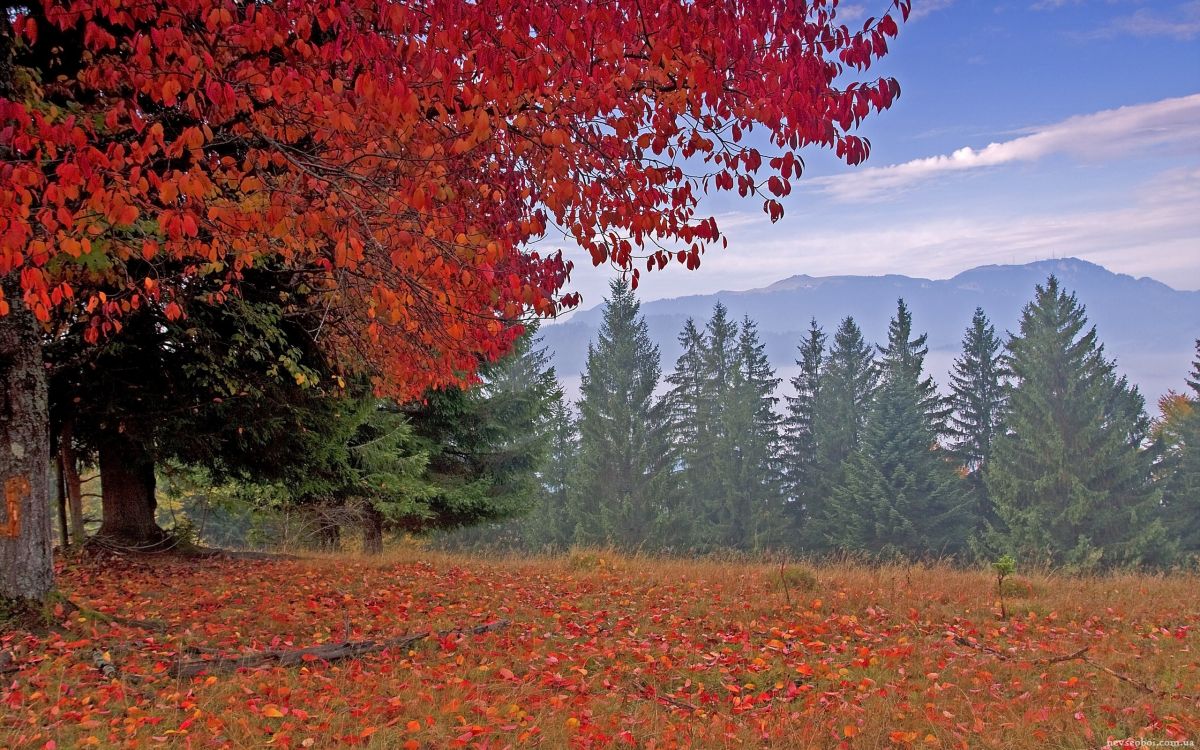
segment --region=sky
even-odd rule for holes
[[[711,249],[695,272],[675,265],[642,277],[640,291],[643,300],[756,288],[792,275],[889,274],[946,278],[974,266],[1076,256],[1134,276],[1152,276],[1178,289],[1200,290],[1200,0],[913,0],[913,13],[878,70],[899,80],[903,94],[888,112],[873,116],[859,133],[871,139],[872,153],[867,163],[851,169],[820,149],[803,152],[807,170],[784,201],[786,216],[772,226],[758,198],[740,199],[725,193],[700,205],[729,238],[729,249]],[[600,303],[614,271],[592,267],[581,250],[566,251],[576,264],[570,287],[583,293],[583,309]],[[838,16],[851,26],[887,9],[887,0],[843,0]]]

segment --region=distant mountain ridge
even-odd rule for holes
[[[1002,334],[1017,329],[1021,308],[1032,298],[1035,286],[1053,274],[1083,302],[1110,359],[1116,357],[1119,369],[1140,386],[1151,410],[1155,399],[1170,389],[1181,389],[1194,352],[1194,340],[1200,336],[1200,291],[1178,291],[1157,280],[1115,273],[1099,265],[1073,257],[1015,265],[988,265],[969,269],[949,279],[935,280],[897,275],[871,276],[792,276],[762,288],[648,301],[641,304],[651,335],[660,348],[664,373],[670,373],[681,350],[675,339],[688,316],[703,324],[719,299],[738,320],[747,315],[757,322],[771,362],[783,377],[791,376],[797,346],[812,317],[831,334],[843,317],[853,315],[869,341],[882,342],[898,298],[903,297],[912,311],[915,330],[928,332],[931,353],[927,367],[942,386],[975,307],[982,307]],[[602,315],[601,305],[577,313],[568,321],[542,327],[544,343],[552,351],[559,376],[568,382],[585,368],[588,342],[594,340]]]

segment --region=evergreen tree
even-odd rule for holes
[[[563,395],[545,349],[538,345],[534,328],[529,328],[505,357],[480,367],[480,383],[466,390],[454,389],[429,392],[423,403],[405,406],[419,445],[430,457],[426,477],[432,488],[426,519],[388,516],[391,525],[411,531],[450,529],[456,531],[443,537],[444,543],[461,548],[514,548],[523,543],[524,517],[538,509],[541,500],[542,476],[553,447],[552,413]]]
[[[925,356],[928,352],[926,333],[914,338],[912,334],[912,315],[902,297],[897,302],[897,314],[889,321],[888,340],[886,347],[877,347],[880,354],[880,370],[890,377],[903,377],[914,382],[921,409],[929,416],[929,426],[936,436],[946,432],[946,423],[951,409],[938,392],[936,384],[931,376],[922,377]]]
[[[974,519],[955,468],[936,442],[944,411],[931,378],[923,378],[925,336],[911,338],[911,316],[902,300],[890,325],[888,346],[880,349],[882,382],[876,394],[861,441],[847,463],[843,480],[833,488],[824,525],[830,542],[840,548],[889,555],[953,554],[963,550]]]
[[[742,322],[737,342],[736,363],[727,400],[720,407],[726,441],[722,448],[726,454],[730,472],[718,522],[725,546],[748,550],[760,550],[778,545],[784,538],[781,527],[783,519],[780,420],[775,408],[778,400],[774,395],[779,380],[770,364],[754,322],[747,316]]]
[[[817,549],[828,548],[832,529],[828,528],[829,523],[838,523],[827,512],[826,506],[834,487],[843,483],[846,461],[858,446],[879,378],[871,346],[864,341],[860,328],[851,317],[846,317],[840,324],[820,375],[818,406],[814,416],[814,431],[817,449],[817,460],[811,507],[807,509],[809,522],[802,537],[810,547]]]
[[[702,438],[695,451],[685,462],[682,476],[698,508],[693,543],[700,548],[731,547],[728,525],[729,498],[733,492],[735,470],[730,442],[736,437],[730,434],[725,412],[730,401],[738,360],[738,325],[729,317],[727,307],[719,302],[714,305],[713,313],[705,328],[701,409],[695,419]]]
[[[528,548],[561,550],[569,547],[574,540],[574,517],[570,488],[578,457],[578,437],[576,420],[560,389],[550,403],[544,430],[550,439],[545,461],[539,473],[538,504],[522,525],[522,536]]]
[[[1002,381],[1003,369],[1000,356],[1001,341],[982,309],[977,308],[962,341],[962,354],[955,361],[951,379],[953,412],[951,418],[951,443],[956,454],[972,476],[979,476],[990,458],[992,443],[1000,427],[999,423],[1004,403]]]
[[[574,490],[577,494],[576,511],[576,542],[594,544],[614,543],[631,549],[657,543],[657,534],[671,499],[673,453],[669,443],[666,405],[653,397],[660,375],[659,350],[651,341],[635,295],[627,283],[621,280],[612,283],[597,341],[589,346],[586,370],[582,377],[579,407],[580,457]]]
[[[1151,453],[1142,447],[1149,425],[1139,392],[1116,374],[1114,363],[1105,358],[1094,327],[1088,328],[1084,307],[1051,276],[1021,313],[1020,332],[1009,339],[1004,363],[1012,379],[1006,386],[1005,433],[996,437],[984,478],[1002,526],[990,538],[1007,551],[1026,557],[1040,557],[1081,568],[1097,565],[1163,561],[1170,553],[1160,512],[1158,491],[1151,484]]]
[[[682,492],[680,509],[673,520],[672,530],[679,538],[678,543],[695,550],[732,546],[730,498],[735,488],[735,467],[727,414],[739,368],[738,325],[729,317],[727,308],[718,301],[702,333],[689,320],[679,337],[684,349],[668,382],[673,386],[666,399],[671,411],[672,439],[678,450],[679,479]]]
[[[507,356],[479,368],[480,382],[472,388],[429,391],[424,402],[406,405],[403,410],[412,424],[418,447],[429,455],[427,479],[436,488],[428,502],[428,518],[397,518],[396,526],[417,531],[434,528],[450,528],[518,515],[531,509],[537,486],[537,474],[544,462],[551,439],[545,424],[550,407],[560,388],[545,349],[538,346],[532,330],[521,337]]]
[[[1162,480],[1166,519],[1171,538],[1177,541],[1181,552],[1196,562],[1200,561],[1200,339],[1196,343],[1197,354],[1192,373],[1187,382],[1192,391],[1189,395],[1170,394],[1161,401],[1163,415],[1156,426],[1156,447],[1160,457],[1158,473]]]
[[[357,401],[349,400],[322,426],[311,434],[322,435],[324,444],[310,454],[312,471],[287,486],[292,495],[332,503],[360,516],[365,553],[382,553],[385,527],[392,524],[413,527],[439,525],[431,501],[438,496],[438,489],[428,476],[429,455],[415,436],[407,417],[392,402],[368,397]],[[489,513],[483,512],[478,516],[485,519]]]
[[[350,382],[336,394],[311,391],[311,397],[278,406],[289,430],[279,430],[276,441],[261,446],[254,472],[243,465],[226,466],[212,476],[218,480],[233,476],[252,487],[277,490],[263,495],[270,501],[312,509],[319,513],[321,543],[336,545],[345,524],[362,524],[365,551],[381,552],[385,530],[394,528],[416,533],[489,523],[516,516],[532,507],[537,482],[536,474],[548,449],[549,435],[544,426],[551,400],[560,393],[544,350],[534,347],[531,332],[519,338],[510,354],[480,368],[481,383],[467,390],[453,389],[428,393],[422,402],[400,405],[376,398],[366,379]],[[294,453],[304,456],[304,462],[276,458]]]
[[[704,332],[699,329],[692,318],[688,318],[678,338],[682,351],[671,375],[665,379],[671,387],[665,399],[670,423],[670,436],[679,464],[680,501],[664,533],[664,541],[679,549],[695,549],[698,545],[704,529],[706,506],[701,500],[704,490],[702,472],[697,470],[709,457],[711,404],[707,397],[706,369],[708,360],[708,347]]]
[[[816,413],[818,409],[822,367],[824,363],[826,336],[814,317],[810,322],[810,330],[799,345],[798,374],[790,380],[795,395],[787,396],[787,413],[784,423],[786,493],[791,520],[798,529],[803,527],[806,511],[812,504],[817,483],[817,444],[815,430]]]
[[[778,385],[753,322],[747,318],[740,327],[728,317],[727,308],[718,302],[703,332],[689,319],[678,338],[684,349],[668,382],[673,386],[666,399],[671,409],[672,440],[677,450],[682,499],[672,530],[679,546],[695,550],[717,548],[760,549],[780,542],[781,499],[779,419],[775,411],[774,388]]]
[[[687,318],[678,339],[683,351],[676,362],[674,371],[665,380],[671,387],[666,399],[669,407],[673,440],[682,454],[698,450],[702,441],[700,417],[705,410],[705,372],[707,356],[707,344],[703,333],[697,327],[693,318]]]
[[[1000,355],[1001,341],[982,309],[977,307],[962,342],[962,354],[955,361],[951,379],[953,412],[951,416],[950,441],[952,450],[966,471],[970,490],[976,499],[976,512],[979,519],[995,520],[983,480],[984,470],[991,456],[993,441],[1000,428],[999,422],[1004,404]]]
[[[1195,343],[1197,352],[1196,357],[1193,361],[1192,366],[1192,370],[1186,381],[1188,385],[1198,397],[1200,394],[1200,339],[1197,339]]]

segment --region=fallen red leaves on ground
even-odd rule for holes
[[[324,558],[298,561],[184,560],[168,557],[85,561],[62,568],[61,588],[83,611],[58,606],[55,628],[44,634],[8,630],[0,638],[0,722],[0,747],[339,747],[417,748],[764,747],[1101,747],[1116,740],[1194,741],[1200,729],[1200,666],[1195,576],[1030,577],[1008,596],[1009,620],[999,620],[990,575],[935,567],[821,567],[807,589],[785,588],[779,568],[764,564],[641,560],[584,555],[562,560],[498,561],[410,553],[387,562]],[[333,663],[317,658],[218,675],[170,676],[176,660],[389,638],[434,630],[421,642]],[[165,633],[103,619],[103,613],[165,621]],[[512,624],[481,634],[442,632],[501,621]],[[1086,657],[1053,661],[1087,648]]]

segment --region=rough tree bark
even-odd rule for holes
[[[107,542],[131,547],[150,549],[162,545],[167,536],[154,519],[157,506],[155,494],[156,489],[155,466],[153,459],[139,443],[116,431],[110,431],[101,441],[98,448],[103,510],[101,527],[97,535]]]
[[[362,529],[363,537],[362,541],[364,554],[375,555],[383,554],[383,538],[384,516],[368,500],[363,507],[363,522]]]
[[[63,475],[68,508],[70,536],[73,544],[78,547],[82,546],[86,540],[84,527],[82,503],[82,486],[73,441],[73,426],[69,420],[61,429],[59,439],[59,461]]]
[[[26,307],[15,277],[11,274],[0,280],[10,312],[0,318],[0,494],[0,596],[11,600],[44,601],[53,588],[51,504],[49,500],[49,437],[46,375],[41,352],[40,335],[32,315]]]
[[[0,317],[0,597],[18,601],[44,601],[53,589],[51,509],[48,496],[49,428],[46,373],[43,362],[39,329],[31,313],[26,307],[16,273],[0,275],[0,288],[10,309],[8,314]],[[13,100],[21,98],[13,63],[14,41],[7,13],[0,21],[0,96]]]
[[[317,540],[319,548],[323,551],[330,552],[336,552],[340,550],[341,546],[341,527],[337,520],[326,517],[318,519],[319,526],[317,530]]]
[[[64,552],[69,548],[67,498],[65,481],[61,462],[54,459],[51,463],[51,473],[50,488],[53,495],[58,515],[58,526],[60,550]]]

